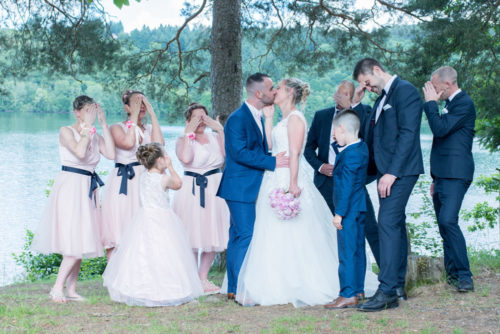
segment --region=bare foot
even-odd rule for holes
[[[63,292],[59,291],[55,291],[54,289],[51,289],[49,295],[51,299],[53,302],[62,304],[67,302],[67,300]]]

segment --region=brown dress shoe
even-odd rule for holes
[[[349,298],[345,298],[341,296],[340,296],[332,303],[324,305],[324,308],[329,309],[337,309],[350,308],[354,308],[358,305],[358,301],[356,296]]]
[[[230,300],[234,300],[235,298],[235,294],[233,293],[227,293],[227,299]]]
[[[358,293],[356,296],[356,297],[358,300],[359,301],[363,301],[367,299],[366,297],[365,299],[365,294],[363,293]]]

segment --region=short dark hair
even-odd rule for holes
[[[90,97],[85,95],[81,95],[76,98],[75,99],[73,102],[73,109],[76,110],[80,110],[86,105],[95,103],[95,101]]]
[[[258,72],[249,76],[246,81],[246,88],[248,89],[253,83],[258,82],[260,83],[263,82],[266,77],[269,78],[269,75],[262,73]]]
[[[370,73],[368,74],[373,74],[373,70],[374,66],[378,66],[381,70],[385,72],[384,68],[383,67],[380,62],[375,59],[371,58],[365,58],[361,60],[356,63],[353,73],[353,79],[357,81],[359,76],[360,75]]]
[[[207,108],[203,105],[199,103],[195,102],[194,102],[190,104],[189,105],[184,112],[185,118],[185,119],[189,121],[192,115],[192,112],[197,109],[201,109],[204,110],[205,114],[208,115],[208,112]]]

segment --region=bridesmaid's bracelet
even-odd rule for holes
[[[194,132],[189,133],[185,134],[185,138],[186,137],[191,140],[195,140],[196,136]]]

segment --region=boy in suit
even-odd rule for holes
[[[365,187],[369,157],[368,147],[358,136],[360,125],[360,119],[355,111],[349,109],[338,114],[333,120],[335,143],[335,148],[339,150],[337,154],[333,171],[333,200],[335,208],[333,223],[338,230],[337,234],[338,244],[340,289],[339,296],[333,303],[324,306],[328,309],[352,308],[357,306],[358,302],[357,296],[364,293],[364,284],[366,268],[365,239],[365,214],[367,210],[366,201],[366,191]]]

